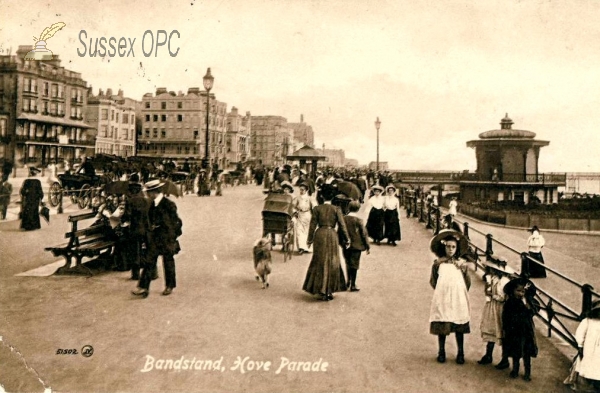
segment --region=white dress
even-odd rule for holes
[[[576,331],[575,337],[579,347],[583,347],[584,356],[579,362],[577,371],[580,376],[590,379],[596,380],[600,380],[600,320],[596,319],[586,318],[581,322]]]
[[[456,201],[455,200],[451,200],[449,204],[449,214],[454,215],[458,214],[457,213],[457,205],[458,205]]]
[[[429,322],[448,322],[460,325],[470,322],[470,307],[467,287],[461,269],[453,263],[440,263],[438,270],[438,277],[431,305]],[[466,263],[465,261],[458,259],[459,263]]]
[[[310,223],[312,215],[312,210],[313,204],[311,198],[307,193],[303,195],[299,195],[293,199],[293,205],[298,214],[297,218],[295,221],[295,230],[297,246],[297,249],[308,250],[307,240],[308,236]]]

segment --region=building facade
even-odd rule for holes
[[[220,169],[228,166],[226,147],[226,124],[227,118],[226,103],[217,101],[213,93],[208,97],[207,92],[194,87],[188,89],[187,94],[170,91],[165,88],[158,88],[154,96],[150,92],[144,95],[142,101],[142,126],[138,133],[138,156],[178,159],[191,158],[198,160],[205,158],[206,146],[206,105],[209,98],[209,122],[208,128],[209,140],[209,160],[211,164],[217,163]]]
[[[118,90],[118,95],[113,95],[112,89],[108,88],[105,94],[101,88],[98,95],[93,95],[89,90],[85,113],[86,122],[97,130],[95,149],[95,153],[111,154],[125,158],[136,155],[137,140],[136,119],[136,107],[138,107],[138,101],[125,97],[122,90]]]
[[[87,82],[81,78],[81,74],[61,67],[59,56],[55,54],[52,60],[24,60],[25,55],[34,47],[29,46],[19,46],[16,55],[0,56],[0,158],[15,163],[15,167],[27,165],[45,166],[50,163],[61,163],[65,161],[77,161],[82,154],[92,154],[95,141],[95,132],[85,121],[85,108],[87,104]]]
[[[291,154],[294,150],[294,132],[292,128],[288,127],[287,119],[280,116],[251,116],[252,127],[251,134],[251,154],[256,161],[268,166],[280,166],[287,162],[287,156]]]
[[[324,166],[338,168],[345,166],[345,151],[342,149],[326,149],[323,147],[321,151],[322,155],[326,157],[326,159],[323,163]]]
[[[239,115],[237,107],[232,107],[231,112],[227,113],[226,149],[226,153],[227,167],[237,164],[242,164],[251,157],[251,153],[250,149],[252,124],[250,112],[246,112],[245,116]]]
[[[300,115],[300,123],[288,123],[288,127],[290,127],[293,131],[293,137],[296,144],[299,148],[303,146],[307,146],[314,147],[314,132],[312,126],[305,123],[303,115]]]

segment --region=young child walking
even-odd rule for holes
[[[486,350],[485,354],[478,362],[478,364],[485,365],[493,362],[493,351],[496,344],[501,345],[503,336],[502,323],[502,312],[506,296],[503,290],[505,286],[510,281],[508,277],[511,273],[511,269],[507,265],[506,258],[500,257],[495,262],[487,261],[484,263],[486,267],[486,272],[484,276],[485,288],[485,303],[482,314],[480,329],[482,338],[486,344]],[[502,359],[496,367],[498,369],[504,369],[509,367],[508,358],[503,354]]]
[[[348,280],[347,286],[351,292],[357,292],[360,290],[356,285],[357,272],[360,264],[361,252],[365,251],[369,255],[370,249],[367,233],[362,220],[357,214],[360,208],[360,203],[357,201],[351,201],[348,206],[349,212],[344,218],[350,239],[350,243],[349,247],[343,249],[343,254],[345,261],[347,270]]]
[[[538,351],[536,340],[533,317],[539,309],[539,304],[534,298],[536,291],[534,284],[530,281],[524,278],[514,278],[503,288],[508,297],[504,305],[502,316],[502,321],[504,334],[503,343],[504,355],[513,359],[513,366],[509,376],[512,378],[517,378],[520,366],[520,359],[523,358],[524,368],[523,380],[527,381],[531,381],[531,357],[537,357]]]
[[[430,283],[434,290],[430,311],[430,333],[438,336],[438,352],[437,361],[443,364],[446,360],[445,345],[447,335],[454,333],[456,338],[457,350],[456,364],[464,364],[464,334],[470,333],[470,309],[468,293],[471,283],[468,271],[468,261],[458,257],[468,249],[468,241],[461,233],[450,230],[443,230],[431,240],[430,249],[439,257],[434,262],[431,270]]]

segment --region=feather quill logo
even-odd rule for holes
[[[63,22],[57,22],[48,27],[45,28],[39,38],[33,37],[34,41],[36,41],[35,48],[26,54],[24,60],[53,60],[53,52],[46,48],[46,44],[47,40],[51,38],[60,30],[67,25]]]

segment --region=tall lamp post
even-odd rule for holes
[[[210,66],[206,74],[203,78],[203,83],[204,87],[207,92],[206,111],[206,124],[205,147],[205,156],[204,158],[206,169],[208,169],[209,163],[209,109],[210,91],[213,86],[214,78],[211,74]]]
[[[377,148],[376,167],[376,171],[379,171],[379,131],[381,123],[379,119],[379,117],[378,116],[375,122],[375,126],[377,131]]]

